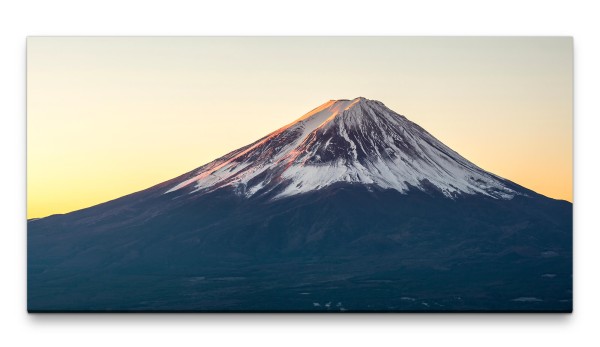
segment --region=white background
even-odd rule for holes
[[[600,324],[598,298],[600,294],[598,275],[599,216],[598,154],[600,87],[599,12],[592,1],[417,1],[404,2],[364,1],[209,1],[139,1],[107,0],[95,2],[54,0],[50,1],[5,1],[0,4],[0,131],[1,167],[0,289],[0,340],[2,345],[72,346],[141,345],[147,346],[193,344],[246,344],[303,346],[318,344],[351,345],[401,344],[420,345],[505,346],[509,344],[545,346],[598,345]],[[169,315],[28,315],[26,311],[25,136],[25,38],[29,35],[520,35],[551,35],[574,36],[575,56],[575,231],[574,313],[570,315],[502,314],[475,315],[471,314],[434,315],[397,314],[377,315],[209,315],[191,314]]]

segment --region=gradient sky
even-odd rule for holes
[[[352,99],[359,96],[382,101],[390,108],[422,126],[440,140],[480,167],[550,197],[572,201],[572,79],[573,63],[572,38],[401,38],[397,37],[277,38],[206,37],[152,38],[29,37],[27,43],[27,178],[28,218],[68,212],[100,203],[143,189],[186,172],[251,142],[292,121],[330,99]]]

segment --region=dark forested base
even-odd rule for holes
[[[503,200],[477,196],[454,199],[441,198],[436,192],[413,191],[408,194],[371,187],[340,184],[326,189],[273,202],[266,198],[241,199],[232,192],[223,190],[194,199],[183,195],[174,199],[149,190],[88,209],[28,222],[28,308],[30,312],[425,312],[569,312],[572,308],[572,204],[536,195]]]

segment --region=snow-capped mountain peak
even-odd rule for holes
[[[451,199],[463,194],[482,194],[496,198],[509,199],[518,194],[506,181],[476,166],[446,146],[419,126],[391,110],[379,101],[359,97],[351,100],[330,100],[291,123],[248,145],[232,152],[191,172],[186,178],[169,189],[166,193],[181,191],[192,193],[208,192],[225,187],[233,187],[238,194],[248,197],[256,195],[272,194],[275,199],[321,189],[338,182],[344,182],[407,192],[411,189],[427,190],[434,187]]]

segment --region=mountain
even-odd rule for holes
[[[403,311],[524,311],[569,312],[572,308],[572,203],[550,199],[477,167],[415,124],[378,101],[358,98],[351,100],[331,100],[293,122],[256,141],[181,176],[139,192],[83,210],[28,221],[28,309],[33,312],[74,311]]]

